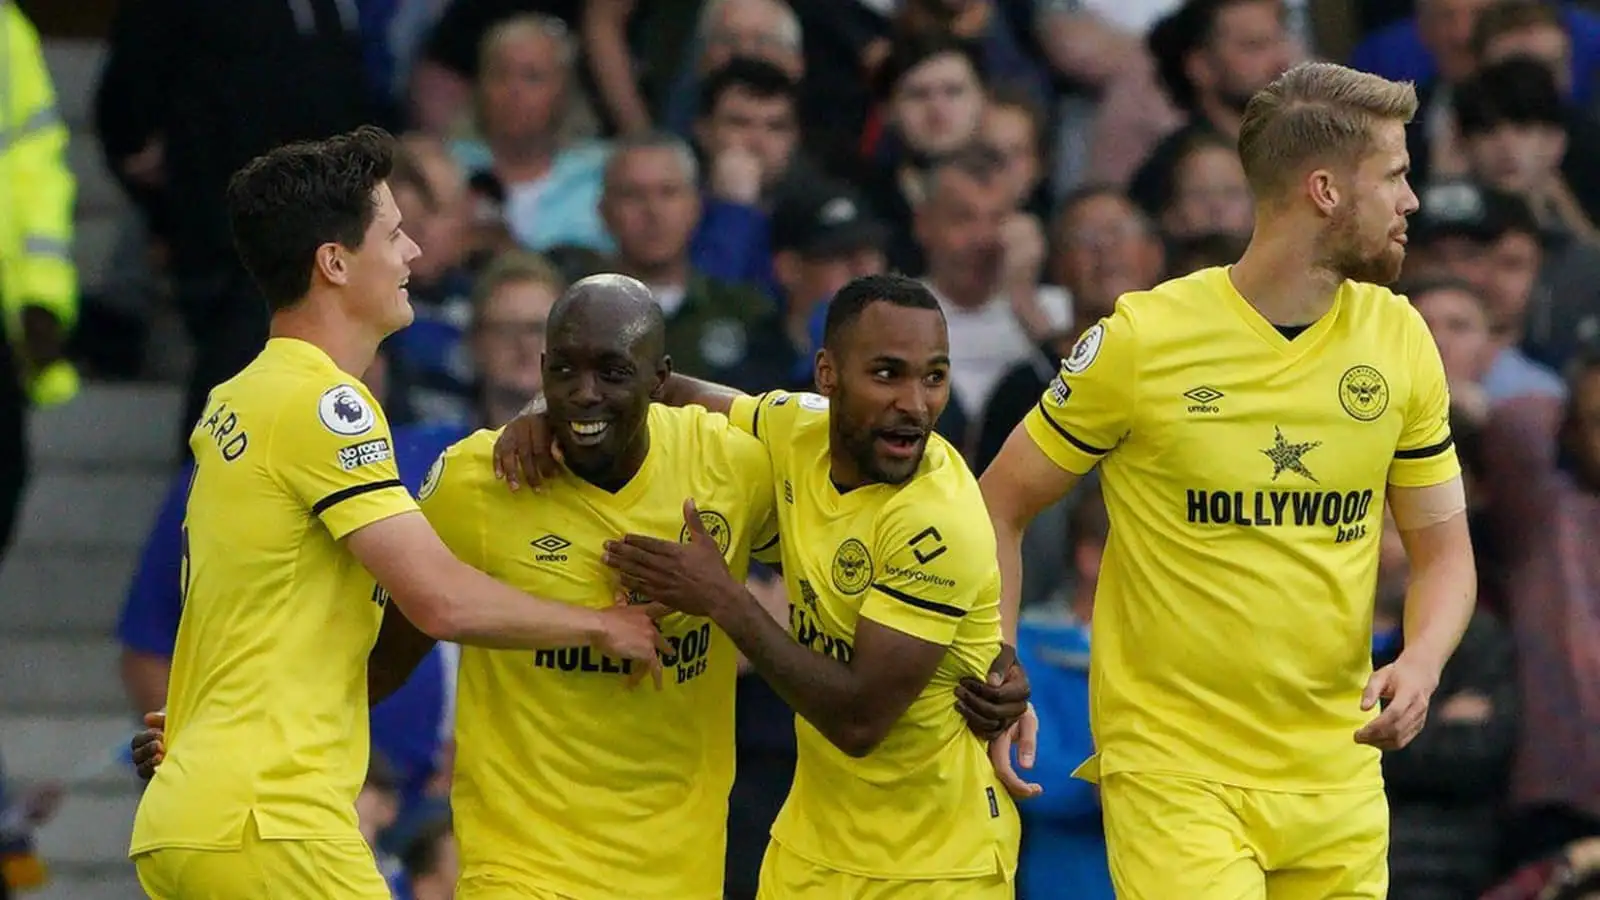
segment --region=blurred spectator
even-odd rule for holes
[[[862,182],[865,200],[892,231],[886,249],[890,270],[919,275],[926,268],[919,242],[913,238],[913,212],[925,193],[925,176],[932,163],[967,145],[977,136],[985,104],[984,85],[978,53],[972,45],[950,36],[930,35],[897,39],[875,76],[879,97],[885,105],[889,142]]]
[[[452,900],[459,871],[459,861],[456,841],[448,809],[441,809],[416,828],[401,855],[404,876],[398,880],[400,889],[395,891],[396,900]]]
[[[1515,58],[1486,67],[1463,84],[1455,101],[1456,121],[1470,173],[1480,182],[1524,198],[1546,230],[1563,232],[1592,241],[1600,238],[1594,223],[1595,212],[1600,206],[1596,179],[1588,173],[1600,148],[1593,129],[1576,130],[1568,124],[1575,120],[1561,99],[1553,77],[1545,66],[1531,59]]]
[[[1069,191],[1082,183],[1125,183],[1155,146],[1183,123],[1181,115],[1159,87],[1154,61],[1143,37],[1155,20],[1171,11],[1173,1],[1133,2],[1110,0],[1042,0],[1036,4],[1034,28],[1041,53],[1064,83],[1057,143],[1056,188]]]
[[[476,363],[478,394],[475,414],[462,431],[477,427],[497,428],[515,416],[542,388],[542,364],[548,316],[557,299],[565,291],[567,279],[546,260],[530,253],[512,252],[494,261],[475,284],[472,303],[473,313],[469,334],[472,358]]]
[[[1452,405],[1479,428],[1485,423],[1493,401],[1483,385],[1484,379],[1502,348],[1495,340],[1491,327],[1491,314],[1486,299],[1478,289],[1466,281],[1446,278],[1420,280],[1398,287],[1396,291],[1407,297],[1426,323],[1439,351],[1450,390]]]
[[[776,312],[772,301],[756,289],[710,278],[692,265],[689,243],[701,215],[698,166],[690,147],[679,138],[663,133],[623,139],[618,144],[606,168],[601,214],[617,245],[616,269],[649,285],[667,318],[667,348],[677,371],[754,391],[769,389],[787,374],[782,362],[756,359],[750,355],[753,330],[769,325]]]
[[[1053,255],[1050,260],[1050,282],[1063,286],[1071,293],[1074,318],[1081,329],[1112,313],[1117,298],[1127,292],[1149,290],[1159,282],[1165,269],[1165,255],[1160,236],[1149,218],[1121,191],[1105,186],[1087,186],[1076,191],[1061,203],[1052,238]]]
[[[475,395],[471,360],[461,343],[474,309],[470,298],[473,277],[466,264],[469,237],[468,196],[464,178],[440,143],[413,135],[397,155],[389,183],[406,228],[422,248],[422,254],[411,263],[408,293],[414,312],[414,323],[386,341],[392,386],[384,407],[392,426],[418,421],[463,423],[471,421]]]
[[[701,81],[738,56],[769,62],[798,83],[806,72],[800,22],[794,11],[782,0],[703,0],[693,47],[683,68],[671,85],[662,116],[664,129],[688,137],[703,96]]]
[[[1042,220],[1048,218],[1053,197],[1049,186],[1048,115],[1038,101],[1029,93],[1009,84],[998,84],[990,90],[979,129],[979,139],[998,153],[1003,160],[1004,176],[1011,185],[1014,206]]]
[[[118,619],[117,636],[122,648],[120,663],[122,683],[136,715],[165,708],[170,667],[182,609],[183,522],[194,465],[190,461],[176,474],[148,536]],[[442,760],[448,756],[457,648],[442,642],[432,650],[401,688],[371,710],[371,741],[376,755],[381,754],[392,768],[404,803],[415,803],[427,790]],[[467,429],[410,426],[393,429],[395,461],[407,489],[415,491],[434,460],[451,444],[467,435]],[[385,396],[380,363],[363,376],[375,396]]]
[[[926,281],[938,299],[949,325],[952,401],[939,427],[965,449],[974,436],[967,424],[958,425],[954,412],[968,423],[976,422],[1007,370],[1037,353],[1039,344],[1066,332],[1072,323],[1071,301],[1061,289],[1040,283],[1047,247],[1038,219],[1014,210],[1014,190],[1001,157],[988,147],[975,144],[935,165],[928,177],[928,193],[917,211],[916,235],[928,262]]]
[[[1433,697],[1428,723],[1409,746],[1383,755],[1384,780],[1392,819],[1389,857],[1391,896],[1408,900],[1472,900],[1493,881],[1499,837],[1498,807],[1505,788],[1519,718],[1511,641],[1503,626],[1485,611],[1476,612],[1460,644],[1445,667]],[[1381,537],[1374,622],[1373,668],[1392,663],[1403,648],[1403,623],[1408,573],[1405,546],[1391,516],[1385,515]]]
[[[702,216],[690,249],[694,265],[710,277],[757,286],[777,297],[771,255],[768,212],[776,194],[787,179],[804,178],[807,169],[799,154],[798,86],[785,72],[768,62],[737,57],[712,73],[703,83],[699,116],[694,127],[695,140],[707,170]]]
[[[1128,194],[1149,214],[1158,215],[1163,201],[1170,194],[1175,158],[1193,133],[1214,132],[1235,141],[1246,103],[1252,95],[1285,71],[1293,60],[1282,0],[1186,0],[1182,7],[1156,24],[1147,38],[1163,84],[1170,99],[1188,117],[1185,125],[1162,141],[1134,175]]]
[[[70,399],[76,391],[76,373],[63,358],[65,336],[77,318],[77,274],[72,261],[73,207],[76,184],[66,160],[68,132],[60,115],[36,30],[15,4],[0,4],[0,97],[0,217],[0,301],[5,313],[5,336],[0,341],[0,560],[9,548],[22,503],[28,470],[27,405],[53,405]]]
[[[853,278],[886,272],[886,261],[881,248],[887,231],[849,186],[825,180],[812,183],[794,183],[780,198],[774,210],[772,224],[773,267],[781,290],[783,317],[781,335],[771,328],[766,333],[776,340],[759,341],[763,354],[789,361],[784,385],[799,389],[812,389],[813,355],[819,345],[812,340],[812,324],[835,293]]]
[[[994,81],[1010,85],[1035,103],[1043,103],[1050,95],[1044,66],[1025,48],[1010,20],[999,7],[1002,0],[899,0],[892,26],[892,35],[948,35],[971,43],[978,51],[983,61],[985,73]],[[891,43],[887,36],[878,40],[875,50],[869,47],[868,54],[888,55]]]
[[[458,141],[452,149],[454,156],[468,174],[490,176],[503,193],[503,216],[512,235],[523,246],[537,251],[563,242],[609,250],[610,243],[596,213],[607,149],[593,138],[598,129],[575,75],[577,46],[562,21],[547,15],[523,14],[498,23],[484,36],[477,111],[481,140]]]
[[[360,833],[375,856],[380,871],[386,878],[392,878],[400,869],[400,861],[384,851],[379,837],[397,822],[401,813],[401,803],[395,771],[381,752],[375,750],[370,753],[368,773],[355,801],[355,809]]]
[[[1511,866],[1536,861],[1579,839],[1600,837],[1600,664],[1600,556],[1593,549],[1600,545],[1600,406],[1600,353],[1586,349],[1573,363],[1565,410],[1547,401],[1523,400],[1496,407],[1483,436],[1486,479],[1494,486],[1490,494],[1493,537],[1507,566],[1503,574],[1511,629],[1515,638],[1522,719],[1512,778],[1506,857]]]
[[[1476,286],[1490,305],[1491,325],[1503,342],[1519,351],[1496,365],[1504,371],[1491,373],[1495,393],[1504,396],[1527,391],[1532,384],[1544,393],[1560,393],[1549,372],[1522,364],[1534,360],[1553,369],[1563,366],[1575,345],[1600,332],[1600,295],[1595,288],[1600,277],[1600,250],[1591,243],[1563,235],[1542,233],[1527,204],[1515,196],[1462,181],[1435,184],[1421,192],[1419,209],[1410,222],[1410,249],[1404,270],[1408,277],[1448,276],[1465,279]]]
[[[1097,578],[1110,526],[1097,478],[1090,476],[1068,501],[1076,504],[1068,531],[1067,553],[1072,581],[1054,593],[1060,607],[1025,613],[1018,626],[1017,655],[1029,674],[1040,722],[1037,762],[1028,777],[1043,787],[1045,793],[1018,806],[1024,822],[1024,840],[1018,871],[1018,895],[1027,898],[1071,897],[1077,900],[1111,900],[1114,896],[1110,880],[1097,786],[1073,777],[1075,767],[1094,753],[1089,720],[1089,670],[1090,628]]]
[[[196,349],[180,431],[185,442],[211,388],[240,371],[264,346],[269,321],[264,301],[236,258],[222,204],[228,177],[254,157],[290,140],[326,137],[376,120],[373,97],[366,80],[354,3],[313,0],[288,4],[275,0],[238,0],[224,4],[191,0],[129,0],[118,7],[95,103],[95,130],[108,165],[165,244],[175,303]]]
[[[1205,268],[1231,265],[1240,259],[1248,243],[1248,239],[1237,235],[1210,233],[1174,241],[1168,251],[1167,278],[1182,277]]]
[[[1572,99],[1574,83],[1572,40],[1560,7],[1545,0],[1497,0],[1479,14],[1471,35],[1471,48],[1477,67],[1489,67],[1512,58],[1521,57],[1541,63],[1552,73],[1563,99]]]
[[[1164,232],[1171,238],[1182,240],[1205,234],[1219,233],[1247,239],[1253,230],[1254,203],[1237,151],[1229,140],[1214,132],[1194,133],[1174,154],[1170,192],[1161,205],[1160,219]]]
[[[658,0],[643,5],[634,0],[587,0],[582,10],[581,25],[585,59],[596,97],[617,134],[634,135],[651,130],[655,112],[664,104],[695,44],[695,32],[705,7],[702,0]]]

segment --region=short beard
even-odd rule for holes
[[[1375,255],[1368,255],[1362,251],[1362,241],[1353,209],[1348,209],[1332,219],[1326,239],[1330,245],[1321,264],[1341,279],[1383,285],[1393,283],[1400,276],[1404,261],[1404,250],[1395,251],[1386,238],[1382,251]]]

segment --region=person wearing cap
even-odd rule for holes
[[[841,182],[821,179],[793,184],[775,203],[771,227],[772,265],[782,300],[782,326],[768,338],[767,351],[783,354],[789,363],[784,383],[803,390],[810,387],[813,350],[817,347],[813,324],[819,325],[828,300],[851,279],[887,271],[884,247],[889,231],[852,188]]]
[[[1490,404],[1520,396],[1564,397],[1566,387],[1552,370],[1530,359],[1522,350],[1531,300],[1537,292],[1546,238],[1527,203],[1517,196],[1466,181],[1451,181],[1430,186],[1421,193],[1419,209],[1410,222],[1411,256],[1407,263],[1407,275],[1414,277],[1450,276],[1463,279],[1482,292],[1489,316],[1494,355],[1480,383]]]

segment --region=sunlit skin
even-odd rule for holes
[[[835,339],[835,345],[819,352],[816,365],[817,388],[830,399],[831,476],[836,486],[845,491],[869,483],[901,484],[911,478],[920,466],[932,428],[949,401],[949,340],[945,320],[939,310],[900,307],[883,301],[869,304]]]
[[[1368,152],[1353,171],[1317,170],[1310,178],[1325,179],[1324,185],[1312,189],[1335,199],[1320,265],[1344,279],[1387,285],[1398,278],[1405,258],[1407,217],[1418,208],[1418,200],[1409,183],[1410,157],[1406,150],[1404,124],[1397,121],[1374,123]]]

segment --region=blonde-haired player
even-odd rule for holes
[[[1449,398],[1439,356],[1418,313],[1381,285],[1397,277],[1404,257],[1406,217],[1416,209],[1403,130],[1418,106],[1413,88],[1328,63],[1294,67],[1249,101],[1238,147],[1257,202],[1254,238],[1237,265],[1205,270],[1120,299],[1114,313],[1086,331],[1039,404],[1018,427],[980,481],[1000,545],[1007,615],[1015,615],[1020,579],[1019,538],[1029,522],[1099,463],[1112,526],[1096,599],[1093,641],[1092,722],[1097,752],[1079,774],[1100,784],[1113,880],[1124,900],[1379,898],[1386,896],[1388,826],[1378,749],[1405,746],[1421,728],[1440,673],[1472,614],[1476,586],[1459,470],[1447,421]],[[1375,674],[1370,667],[1371,600],[1386,501],[1401,528],[1411,565],[1403,656]]]

